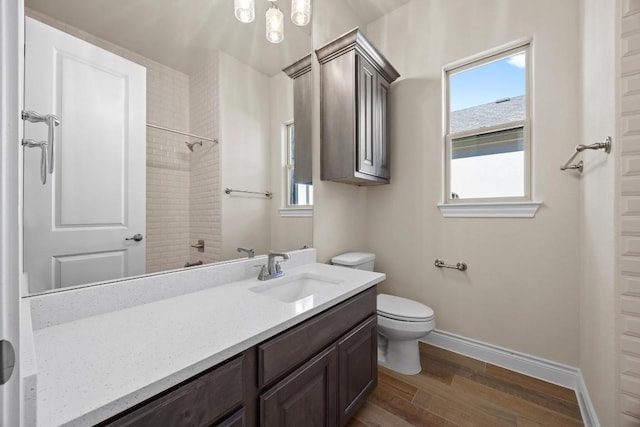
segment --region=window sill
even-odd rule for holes
[[[542,202],[530,201],[532,202],[502,202],[480,203],[471,203],[439,204],[438,206],[443,217],[448,218],[533,218],[542,204]]]
[[[284,208],[279,209],[280,217],[313,217],[313,206],[304,206],[306,207]]]

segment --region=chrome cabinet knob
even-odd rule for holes
[[[124,239],[127,240],[133,240],[137,242],[139,242],[143,240],[143,235],[141,234],[136,234],[132,237],[128,237]]]

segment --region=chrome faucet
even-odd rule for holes
[[[284,275],[280,265],[280,261],[276,261],[276,257],[280,257],[284,260],[290,260],[290,254],[286,253],[269,252],[268,257],[267,264],[262,266],[260,273],[258,277],[259,280],[268,280],[274,278],[280,277]]]
[[[247,253],[248,258],[254,258],[255,254],[255,252],[252,248],[238,247],[237,250],[237,252],[243,252]]]

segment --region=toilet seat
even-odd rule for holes
[[[425,322],[433,319],[434,313],[430,307],[415,301],[400,297],[386,294],[379,294],[377,297],[377,312],[380,316],[396,320],[410,322]]]

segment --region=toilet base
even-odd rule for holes
[[[394,341],[386,339],[384,343],[384,348],[379,347],[378,356],[378,364],[382,366],[404,375],[415,375],[421,372],[421,368],[418,343],[417,339],[398,341]]]

